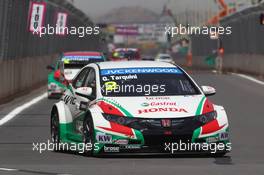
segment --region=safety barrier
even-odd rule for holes
[[[43,16],[43,26],[53,26],[55,27],[59,18],[57,13],[66,14],[67,18],[65,22],[68,27],[75,27],[76,29],[82,27],[95,27],[91,20],[81,11],[74,7],[70,1],[62,0],[1,0],[0,3],[0,81],[0,102],[10,97],[25,91],[44,83],[47,81],[47,73],[46,66],[55,61],[55,55],[65,51],[77,51],[88,50],[99,51],[102,47],[102,43],[100,43],[100,34],[96,35],[85,35],[84,37],[80,37],[80,35],[59,35],[57,34],[47,35],[40,37],[30,30],[31,22],[31,15],[34,13],[45,12]],[[44,4],[45,8],[44,10],[40,8],[32,9],[32,3],[37,4]],[[36,20],[40,17],[41,16],[37,16]]]
[[[260,16],[264,9],[264,3],[244,10],[236,13],[225,18],[220,22],[221,26],[227,27],[228,26],[232,27],[232,34],[220,36],[221,44],[224,49],[223,64],[223,68],[226,70],[238,71],[252,74],[257,75],[264,75],[264,48],[263,50],[264,40],[263,41],[264,34],[263,25],[261,25],[260,20]],[[217,50],[217,40],[211,40],[209,36],[201,35],[192,36],[193,66],[195,67],[204,68],[212,68],[205,63],[205,57],[212,54],[214,50]]]

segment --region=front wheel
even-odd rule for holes
[[[91,118],[90,117],[86,117],[83,122],[83,143],[85,144],[84,153],[85,156],[92,156],[93,151],[94,147],[94,133],[93,122]]]
[[[59,119],[58,112],[55,110],[54,110],[51,115],[51,127],[50,125],[51,133],[51,140],[54,146],[53,149],[53,151],[57,151],[59,150],[58,148],[60,141],[60,134],[59,123]]]

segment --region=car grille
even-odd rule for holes
[[[132,123],[127,126],[130,127],[134,129],[140,130],[144,137],[145,145],[164,145],[164,143],[185,142],[191,142],[193,131],[203,125],[202,124],[202,123],[195,119],[195,117],[187,117],[185,118],[181,118],[165,119],[166,120],[170,122],[169,126],[163,126],[162,124],[162,120],[165,120],[163,119],[144,119],[138,118]],[[168,133],[170,134],[165,134]]]
[[[133,128],[133,129],[142,130],[146,129],[153,130],[157,129],[158,130],[169,130],[167,129],[174,130],[178,130],[180,131],[187,130],[185,131],[189,130],[193,131],[195,129],[203,125],[202,124],[202,123],[197,120],[193,117],[185,117],[187,118],[167,119],[144,119],[138,118],[133,122],[126,126]],[[166,127],[162,126],[162,120],[169,120],[170,122],[170,126]]]

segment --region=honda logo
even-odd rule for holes
[[[162,119],[161,121],[161,125],[164,127],[171,127],[171,120],[169,119]]]

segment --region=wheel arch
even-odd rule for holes
[[[52,114],[55,110],[56,111],[58,112],[59,122],[60,124],[65,123],[71,123],[73,121],[71,113],[68,107],[61,101],[59,102],[54,104],[52,108]]]

